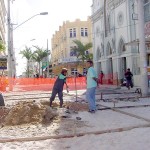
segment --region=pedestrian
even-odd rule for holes
[[[96,72],[93,67],[93,61],[90,60],[86,62],[86,65],[88,69],[87,72],[87,85],[86,98],[88,102],[89,108],[89,112],[91,113],[95,113],[96,109],[95,98],[95,94],[96,88],[98,84],[98,80]]]
[[[63,68],[61,72],[58,76],[54,84],[51,97],[50,98],[50,108],[52,106],[52,102],[53,102],[57,94],[58,94],[58,95],[60,102],[60,108],[62,108],[63,102],[63,87],[65,83],[66,85],[67,90],[68,88],[68,86],[66,82],[67,69],[65,68]]]
[[[132,89],[133,88],[133,84],[132,79],[133,75],[131,71],[130,72],[130,68],[129,67],[125,73],[126,82],[126,86],[129,90],[131,86]]]

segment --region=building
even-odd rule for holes
[[[6,43],[5,38],[5,33],[6,33],[5,29],[6,21],[5,23],[6,10],[4,0],[1,0],[0,3],[0,43],[4,45],[4,47]],[[7,60],[5,52],[6,51],[2,52],[4,51],[0,52],[0,74],[2,75],[7,74],[7,70],[6,72],[7,66]]]
[[[4,2],[4,0],[1,0],[0,3],[0,40],[2,40],[5,44],[5,22],[6,10]]]
[[[84,44],[92,42],[92,28],[91,19],[88,17],[87,21],[82,21],[78,19],[77,19],[73,22],[68,21],[64,22],[63,21],[63,25],[59,27],[59,31],[56,31],[52,38],[51,42],[52,46],[52,55],[51,57],[53,74],[56,75],[59,73],[60,73],[61,68],[66,67],[68,68],[68,71],[69,75],[73,74],[77,72],[81,73],[82,75],[84,72],[84,65],[80,63],[77,66],[77,59],[76,54],[72,51],[72,47],[76,46],[75,45],[73,42],[73,40],[79,40]],[[92,49],[91,49],[86,52],[88,53],[92,53]]]
[[[106,76],[107,80],[107,83],[116,83],[116,80],[119,81],[124,77],[124,73],[128,67],[130,68],[134,75],[134,84],[138,86],[140,85],[140,59],[138,46],[139,42],[138,22],[137,1],[135,0],[93,0],[92,9],[92,16],[91,16],[93,32],[93,46],[94,60],[95,67],[98,73],[102,70]],[[150,8],[150,4],[149,0],[144,0],[145,14],[145,22],[149,28]],[[147,35],[144,37],[146,38],[147,52],[149,53],[149,39]],[[147,53],[149,63],[150,61],[150,57]],[[147,29],[147,33],[150,33],[150,29]]]
[[[144,14],[145,28],[145,35],[147,43],[146,45],[147,53],[147,60],[149,68],[148,67],[149,70],[148,71],[150,76],[150,41],[149,43],[150,39],[150,0],[144,0]]]

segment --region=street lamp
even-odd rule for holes
[[[42,13],[36,14],[34,15],[20,24],[11,30],[15,30],[16,29],[28,21],[35,17],[39,15],[48,15],[48,12],[40,12]]]
[[[12,80],[11,78],[13,77],[12,72],[12,67],[13,69],[12,63],[13,65],[12,61],[13,51],[13,31],[28,21],[35,17],[39,15],[46,15],[49,13],[47,12],[42,12],[38,14],[34,15],[20,24],[14,28],[13,27],[11,23],[10,10],[10,0],[8,0],[7,3],[8,10],[7,11],[7,22],[8,26],[7,24],[8,34],[8,38],[7,36],[8,40],[8,69],[9,85],[9,90],[12,90]]]

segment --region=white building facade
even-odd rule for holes
[[[108,83],[110,82],[111,83],[115,82],[116,84],[116,78],[119,82],[124,76],[124,74],[127,68],[130,68],[134,76],[134,83],[136,86],[140,85],[140,67],[138,41],[138,20],[137,5],[137,1],[135,0],[93,0],[92,9],[92,14],[91,19],[92,17],[93,33],[93,41],[94,61],[95,67],[98,73],[100,73],[101,69],[104,73],[104,74],[109,75],[105,78],[108,78]],[[150,13],[147,13],[148,16]],[[148,53],[147,56],[149,56]],[[146,2],[145,5],[147,4]]]

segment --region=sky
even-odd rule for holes
[[[45,48],[47,47],[47,39],[49,40],[48,45],[50,50],[51,48],[51,40],[52,36],[55,32],[59,30],[59,26],[62,26],[63,22],[68,20],[70,21],[74,21],[77,19],[83,20],[87,20],[87,16],[91,16],[91,10],[92,0],[15,0],[11,5],[11,20],[14,25],[14,28],[31,17],[42,12],[48,12],[48,15],[43,16],[39,15],[33,18],[14,30],[13,35],[14,33],[14,47],[17,59],[18,67],[17,65],[18,70],[23,67],[21,66],[27,62],[18,55],[19,51],[24,48],[25,45],[29,46],[36,45]],[[34,39],[36,40],[31,40]]]

